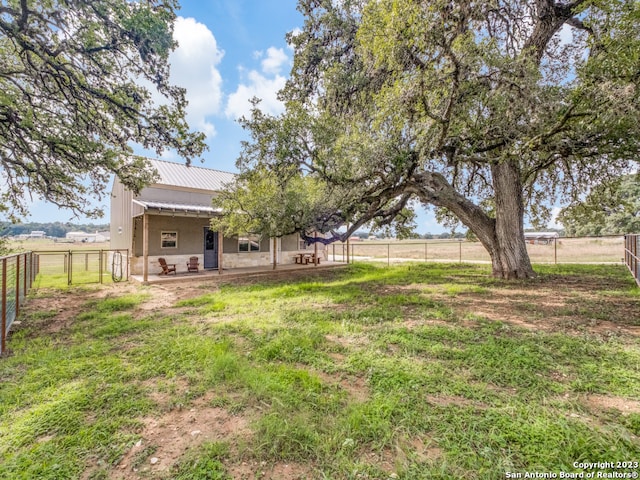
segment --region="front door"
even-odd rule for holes
[[[218,233],[213,231],[207,227],[204,228],[204,269],[214,269],[218,268]]]

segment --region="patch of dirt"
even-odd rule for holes
[[[426,326],[442,326],[451,327],[452,325],[457,326],[461,326],[465,327],[470,326],[475,322],[461,321],[457,320],[454,322],[438,319],[431,318],[417,319],[407,318],[402,322],[402,326],[410,330],[414,330],[421,327]]]
[[[431,444],[427,445],[422,438],[417,437],[409,440],[409,446],[416,456],[416,459],[420,462],[433,461],[437,460],[443,456],[444,452],[441,448],[437,447],[435,444]]]
[[[147,396],[157,404],[160,411],[169,411],[175,407],[175,401],[181,393],[185,395],[189,393],[189,385],[186,379],[180,378],[174,378],[169,381],[164,379],[152,378],[141,383],[141,384],[147,392]]]
[[[590,308],[582,308],[581,303],[595,300],[607,305],[605,300],[595,296],[593,292],[601,289],[602,285],[594,284],[591,291],[582,284],[578,287],[572,284],[570,289],[565,285],[561,288],[553,289],[546,286],[534,285],[531,289],[507,288],[492,291],[491,295],[483,294],[464,293],[464,300],[437,295],[437,300],[447,303],[469,315],[507,323],[531,330],[557,331],[577,335],[590,334],[605,337],[629,335],[640,338],[640,326],[634,324],[640,316],[640,302],[626,301],[622,305],[618,300],[614,314],[608,319],[602,319],[603,312],[594,312],[599,318],[590,315]]]
[[[632,400],[614,396],[596,395],[589,395],[584,397],[583,401],[590,410],[606,410],[611,409],[619,411],[624,415],[635,413],[636,414],[640,413],[640,401]]]
[[[305,480],[313,477],[313,471],[308,467],[293,462],[269,464],[266,462],[244,462],[227,466],[227,470],[232,479],[245,480]]]
[[[22,317],[26,320],[14,326],[22,328],[37,326],[37,335],[58,333],[70,327],[85,304],[91,300],[98,300],[130,294],[136,294],[143,293],[149,295],[148,299],[141,303],[133,313],[134,317],[140,317],[145,316],[154,311],[166,312],[167,308],[173,307],[177,301],[203,295],[218,288],[213,286],[208,290],[196,285],[161,285],[145,287],[129,283],[112,285],[105,285],[89,290],[79,288],[66,291],[56,291],[55,295],[48,295],[46,291],[41,295],[33,295],[25,305]],[[28,319],[28,312],[46,312],[51,314],[44,318]]]
[[[206,441],[229,440],[251,436],[251,431],[245,418],[233,415],[221,408],[208,406],[209,400],[208,395],[198,399],[185,409],[176,409],[168,412],[160,417],[152,417],[141,420],[144,426],[141,434],[141,438],[124,456],[111,472],[110,480],[136,480],[153,477],[159,474],[166,473],[187,450],[194,448]]]
[[[335,343],[346,349],[352,349],[355,347],[365,345],[368,341],[364,336],[358,335],[350,335],[346,336],[342,335],[333,335],[329,334],[324,337],[329,341]]]
[[[22,327],[32,327],[37,326],[35,334],[37,336],[44,334],[55,334],[69,327],[87,300],[87,296],[86,291],[79,295],[77,291],[57,291],[55,296],[41,295],[35,295],[29,299],[26,303],[21,316],[24,323],[16,324]],[[29,312],[46,312],[52,314],[45,318],[29,319]]]
[[[366,402],[370,397],[370,392],[368,387],[364,378],[344,375],[334,375],[319,371],[315,371],[315,372],[325,384],[332,385],[336,385],[343,390],[347,392],[352,399],[358,402]]]
[[[404,467],[415,461],[422,463],[432,461],[436,461],[444,455],[444,451],[440,448],[432,441],[427,438],[413,437],[414,438],[400,440],[392,447],[385,448],[379,451],[363,451],[359,456],[360,460],[364,463],[376,466],[384,471],[393,479],[396,470]]]
[[[155,311],[166,312],[166,309],[172,307],[181,300],[188,299],[201,296],[218,290],[218,286],[213,285],[204,289],[202,284],[195,283],[186,283],[183,285],[176,284],[160,285],[152,285],[145,288],[145,292],[150,297],[138,307],[144,312]],[[141,288],[138,286],[133,286],[133,288]]]
[[[460,319],[455,321],[456,326],[472,327],[482,318],[492,321],[499,321],[530,330],[556,331],[576,335],[589,334],[606,338],[627,336],[640,337],[640,326],[637,319],[640,318],[640,302],[627,298],[619,298],[608,301],[597,293],[601,291],[615,290],[623,287],[597,277],[584,277],[578,281],[570,276],[550,276],[525,287],[520,284],[508,284],[495,287],[489,286],[483,293],[463,292],[457,295],[447,295],[444,290],[437,285],[429,287],[429,298],[458,312]],[[436,325],[451,326],[453,322],[440,319],[411,318],[411,307],[408,308],[406,317],[402,324],[410,329],[425,325]],[[379,287],[375,294],[386,295],[401,292],[416,292],[416,285],[404,286],[400,285]]]
[[[437,406],[443,407],[454,406],[471,406],[479,408],[487,408],[487,405],[480,402],[468,399],[460,396],[450,395],[427,395],[425,398],[427,402]]]
[[[374,465],[388,474],[395,474],[397,463],[402,463],[402,460],[407,458],[401,453],[398,457],[399,450],[397,447],[395,452],[390,448],[385,448],[380,451],[371,451],[363,452],[360,456],[360,461],[367,464]]]

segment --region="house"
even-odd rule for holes
[[[96,231],[95,235],[97,243],[98,242],[105,242],[110,241],[110,231]]]
[[[540,244],[547,245],[553,243],[560,235],[556,232],[524,232],[525,241],[531,244]]]
[[[32,231],[28,234],[21,234],[17,235],[17,238],[22,239],[42,239],[46,238],[46,232],[44,231]]]
[[[109,237],[109,232],[102,232],[88,233],[79,231],[81,232],[67,232],[65,238],[69,240],[76,242],[90,243],[103,242],[108,241]]]
[[[210,201],[235,179],[232,173],[160,160],[148,160],[159,175],[159,180],[145,188],[137,195],[126,189],[116,176],[113,184],[111,196],[111,249],[128,250],[131,274],[143,275],[145,282],[149,273],[156,274],[162,270],[157,258],[165,258],[168,264],[176,264],[178,272],[187,271],[187,263],[190,257],[197,256],[201,269],[225,269],[269,265],[275,263],[281,264],[294,263],[295,255],[308,248],[297,234],[275,239],[264,238],[250,233],[237,237],[224,236],[210,228],[210,218],[223,213],[213,208]],[[326,257],[324,249],[320,254]]]

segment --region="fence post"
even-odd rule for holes
[[[102,284],[103,282],[103,251],[104,250],[100,249],[99,254],[99,283]]]
[[[20,296],[20,258],[19,254],[15,259],[16,265],[16,288],[15,297],[16,301],[15,316],[16,320],[19,314]]]
[[[2,313],[0,338],[0,353],[4,352],[6,347],[6,336],[7,314],[7,304],[6,300],[7,296],[7,259],[3,257],[2,262],[2,301],[1,299],[2,307]]]
[[[72,285],[72,255],[73,255],[71,250],[69,250],[68,255],[68,257],[65,253],[65,259],[66,257],[68,263],[67,267],[68,279],[68,285]]]
[[[636,278],[636,283],[640,277],[638,275],[638,240],[640,240],[640,236],[636,235],[631,235],[629,241],[630,239],[630,245],[632,246],[631,251],[631,261],[629,265],[633,274]]]
[[[350,250],[349,252],[350,243],[349,238],[347,238],[346,245],[346,263],[349,264],[349,258]]]
[[[630,238],[627,234],[624,237],[624,261],[627,266],[629,263],[629,251],[630,241],[629,243]]]
[[[27,253],[25,253],[24,256],[24,267],[23,290],[26,297],[27,291],[27,279],[28,275],[27,262]]]
[[[554,238],[554,265],[557,265],[557,238]]]
[[[637,258],[638,250],[638,246],[640,243],[640,235],[634,235],[635,243],[635,268],[634,272],[635,274],[636,282],[638,282],[640,278],[640,264],[638,261],[638,256]]]

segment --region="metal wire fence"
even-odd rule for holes
[[[636,234],[630,234],[624,236],[625,246],[624,250],[625,254],[624,261],[631,272],[640,287],[640,235]]]
[[[98,283],[107,283],[127,280],[129,275],[128,250],[112,250],[104,249],[94,250],[83,249],[79,250],[46,250],[33,252],[38,276],[38,286],[45,287]]]
[[[411,261],[438,262],[469,262],[490,263],[490,256],[481,243],[461,240],[417,240],[387,242],[383,240],[374,240],[332,244],[329,249],[329,259],[338,262],[360,261],[381,262],[390,264]],[[623,260],[623,236],[608,236],[606,237],[565,237],[527,241],[527,249],[532,263],[619,263]]]
[[[1,300],[0,354],[6,351],[6,342],[7,336],[12,325],[18,317],[27,295],[32,286],[35,275],[35,268],[32,251],[3,257],[0,258],[1,264],[0,270]]]

